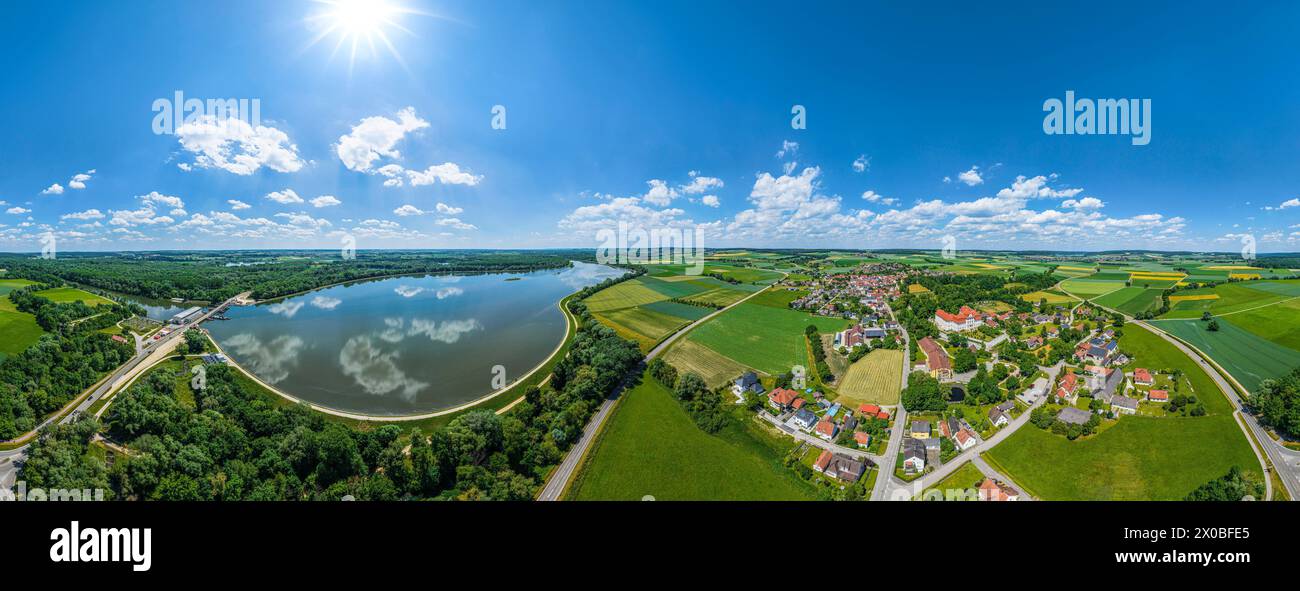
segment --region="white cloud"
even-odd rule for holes
[[[340,205],[342,202],[333,196],[331,195],[322,195],[310,200],[310,203],[317,208],[321,208]]]
[[[74,174],[68,184],[68,188],[79,190],[87,188],[85,182],[91,180],[93,174],[95,174],[96,170],[92,169],[86,172]]]
[[[1300,198],[1294,198],[1280,204],[1278,208],[1283,209],[1300,206]]]
[[[1099,199],[1092,197],[1083,197],[1081,200],[1070,199],[1062,202],[1061,206],[1065,208],[1081,210],[1097,210],[1104,207],[1104,203]]]
[[[787,154],[792,156],[796,154],[799,148],[799,144],[796,142],[784,140],[781,148],[775,155],[776,159],[785,158]]]
[[[864,154],[855,159],[852,164],[852,168],[855,172],[862,173],[869,169],[870,165],[870,158]]]
[[[968,170],[958,174],[958,180],[969,186],[975,186],[983,183],[984,181],[978,170],[978,166],[973,166]]]
[[[58,195],[64,193],[64,187],[58,183],[54,183],[46,189],[40,192],[45,195]]]
[[[319,295],[314,297],[310,300],[310,304],[314,307],[324,310],[332,310],[342,303],[341,299]]]
[[[720,206],[719,198],[715,195],[706,195],[701,198],[701,202],[705,205],[711,207],[716,208]]]
[[[698,171],[691,171],[687,174],[692,178],[689,183],[678,188],[682,193],[690,195],[697,195],[705,193],[711,190],[724,187],[724,182],[718,178],[699,175]]]
[[[99,209],[89,209],[84,211],[65,214],[61,216],[60,220],[80,220],[84,221],[88,220],[103,219],[105,216]]]
[[[439,214],[450,215],[455,215],[463,212],[463,208],[449,206],[440,202],[436,204],[436,210]]]
[[[887,206],[898,204],[898,199],[894,198],[886,197],[877,193],[873,190],[867,190],[861,196],[861,198],[871,203],[878,203]]]
[[[179,168],[189,171],[193,168],[215,168],[239,175],[250,175],[264,166],[272,170],[285,173],[298,171],[304,163],[287,134],[273,127],[259,125],[255,127],[237,117],[219,120],[211,116],[205,116],[198,120],[182,125],[175,132],[183,149],[195,155],[193,163],[180,163]]]
[[[177,208],[184,208],[184,202],[180,197],[164,195],[154,191],[152,193],[136,197],[144,203],[150,206]]]
[[[1048,186],[1049,178],[1041,175],[1030,178],[1018,174],[1011,187],[1000,190],[997,195],[1001,197],[1019,199],[1054,198],[1073,198],[1084,190],[1080,188],[1054,189]],[[1052,174],[1050,178],[1055,179],[1056,175]]]
[[[477,230],[477,227],[472,224],[466,223],[457,218],[453,217],[449,218],[438,219],[435,223],[441,226],[449,226],[459,230]]]
[[[232,210],[239,210],[248,209],[252,206],[240,200],[230,199],[226,201],[230,205]]]
[[[305,202],[296,192],[291,189],[284,189],[286,190],[272,192],[266,195],[265,198],[280,204],[300,204]]]
[[[336,151],[342,163],[350,170],[365,172],[370,170],[375,161],[381,158],[399,159],[401,155],[395,146],[410,132],[429,127],[429,123],[417,116],[413,107],[406,107],[398,112],[396,120],[381,116],[375,116],[364,118],[345,135],[340,137],[336,146]]]
[[[6,210],[6,214],[17,215],[21,215],[26,214],[31,212],[31,210],[19,206],[15,206]]]
[[[423,171],[406,170],[409,181],[412,186],[423,186],[432,185],[439,181],[444,184],[474,186],[483,180],[483,175],[474,175],[467,171],[463,171],[456,163],[446,162],[442,164],[430,166]]]
[[[422,215],[428,213],[410,204],[405,204],[393,210],[393,213],[402,217]]]
[[[111,217],[109,224],[116,226],[128,226],[170,224],[176,221],[170,216],[159,216],[151,205],[147,203],[143,207],[133,210],[110,210]]]
[[[677,191],[667,186],[665,181],[657,179],[646,181],[650,188],[642,199],[648,203],[659,206],[668,206],[678,195]]]

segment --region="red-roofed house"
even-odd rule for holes
[[[952,376],[952,368],[951,361],[946,351],[936,342],[932,338],[927,336],[919,341],[918,345],[925,354],[927,361],[927,368],[932,376],[941,379],[950,379]]]
[[[1146,368],[1136,368],[1133,373],[1133,378],[1136,385],[1150,386],[1154,384],[1154,380],[1152,375]]]
[[[112,340],[123,343],[127,342],[125,338],[120,335],[113,335],[111,336]]]
[[[1165,402],[1169,400],[1168,392],[1165,390],[1150,390],[1147,394],[1148,400],[1159,402]]]
[[[797,392],[793,390],[778,387],[772,390],[769,394],[769,405],[779,411],[784,412],[790,410],[795,400],[800,398]]]
[[[813,469],[818,472],[824,472],[833,458],[833,455],[830,451],[824,450],[819,456],[813,466]]]
[[[963,305],[957,314],[948,313],[942,309],[936,310],[935,317],[935,322],[939,329],[950,332],[957,331],[957,332],[973,330],[979,327],[982,321],[982,314],[978,311]]]
[[[890,415],[886,410],[882,410],[877,413],[876,417],[883,420],[889,420]]]
[[[870,443],[870,434],[862,431],[858,431],[854,433],[854,437],[857,444],[861,448],[867,448]]]
[[[1065,376],[1061,381],[1060,387],[1057,392],[1057,397],[1063,400],[1071,402],[1075,400],[1079,383],[1076,374],[1070,373]]]
[[[806,401],[802,398],[797,398],[791,403],[791,407],[793,410],[797,410],[803,407]]]
[[[862,403],[859,408],[859,414],[866,416],[871,415],[875,415],[880,412],[880,407],[875,404]]]
[[[980,500],[987,501],[1017,501],[1021,498],[1019,491],[1008,485],[996,482],[992,479],[986,478],[980,485],[978,491]]]
[[[838,426],[832,421],[828,419],[823,419],[815,425],[815,432],[818,437],[828,441],[832,440],[838,432]]]

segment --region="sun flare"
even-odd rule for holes
[[[336,40],[331,57],[346,47],[349,54],[349,69],[355,62],[359,51],[363,51],[370,57],[376,56],[380,45],[401,63],[402,59],[390,37],[392,30],[411,34],[399,21],[405,15],[418,13],[388,0],[314,0],[323,6],[323,10],[309,17],[307,21],[321,29],[307,46],[311,46],[331,36]]]

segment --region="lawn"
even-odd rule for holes
[[[984,455],[1035,497],[1047,500],[1180,500],[1197,487],[1224,474],[1234,465],[1258,479],[1262,479],[1257,459],[1232,416],[1224,415],[1190,418],[1154,418],[1127,416],[1095,437],[1071,441],[1028,424]]]
[[[64,287],[38,291],[33,294],[43,297],[53,302],[57,303],[81,301],[91,306],[95,306],[114,303],[112,301],[97,295],[76,288]]]
[[[849,403],[849,408],[856,408],[863,402],[887,405],[893,405],[898,403],[901,391],[903,351],[898,350],[876,349],[850,366],[844,378],[836,387],[840,395],[839,401]]]
[[[816,494],[815,489],[781,464],[785,454],[794,447],[793,441],[764,431],[751,420],[735,419],[717,435],[707,434],[700,430],[669,392],[646,374],[641,384],[627,392],[599,438],[582,470],[566,498],[581,500],[640,500],[649,494],[657,500],[812,500]]]
[[[44,331],[37,323],[33,315],[17,311],[7,296],[0,296],[0,361],[11,355],[20,353],[39,340]]]
[[[1236,320],[1245,314],[1240,314],[1219,319],[1220,330],[1214,332],[1206,330],[1207,323],[1196,320],[1174,320],[1155,322],[1155,326],[1188,342],[1202,351],[1227,371],[1249,391],[1254,391],[1262,380],[1280,377],[1300,366],[1300,352],[1273,342],[1236,324]],[[1293,309],[1286,318],[1276,318],[1276,324],[1287,328],[1289,335],[1300,331],[1300,318]],[[1273,306],[1262,310],[1271,310],[1282,306]]]
[[[688,340],[709,348],[742,364],[769,374],[779,374],[788,371],[795,365],[806,366],[808,362],[804,331],[809,324],[815,325],[823,332],[836,332],[842,330],[849,324],[848,320],[812,316],[807,313],[746,302],[712,319],[691,332]]]
[[[1093,299],[1096,304],[1135,316],[1159,306],[1162,290],[1156,289],[1145,289],[1141,287],[1126,287]]]
[[[932,486],[925,489],[923,496],[933,490],[937,490],[944,494],[946,499],[949,495],[948,491],[954,491],[952,495],[963,494],[956,491],[962,491],[967,494],[976,493],[979,485],[986,477],[972,462],[968,461],[950,475]]]

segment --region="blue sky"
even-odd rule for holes
[[[350,234],[359,248],[595,246],[595,232],[623,221],[646,228],[703,228],[707,246],[937,248],[951,234],[960,248],[1171,249],[1237,251],[1239,235],[1255,235],[1260,251],[1296,251],[1300,218],[1300,75],[1294,67],[1293,32],[1300,5],[1240,6],[1093,2],[1078,6],[874,3],[538,2],[386,0],[399,27],[379,24],[396,53],[363,44],[354,59],[329,13],[338,7],[310,0],[225,2],[220,9],[194,3],[134,2],[14,3],[0,26],[6,53],[1,95],[0,251],[39,251],[39,235],[53,231],[63,251],[191,248],[336,247]],[[1042,103],[1070,91],[1087,98],[1147,98],[1152,104],[1151,142],[1136,147],[1123,135],[1044,135]],[[261,128],[213,119],[155,135],[151,105],[179,90],[190,98],[258,98]],[[807,108],[807,129],[791,129],[791,106]],[[506,108],[506,129],[492,129],[493,105]]]

